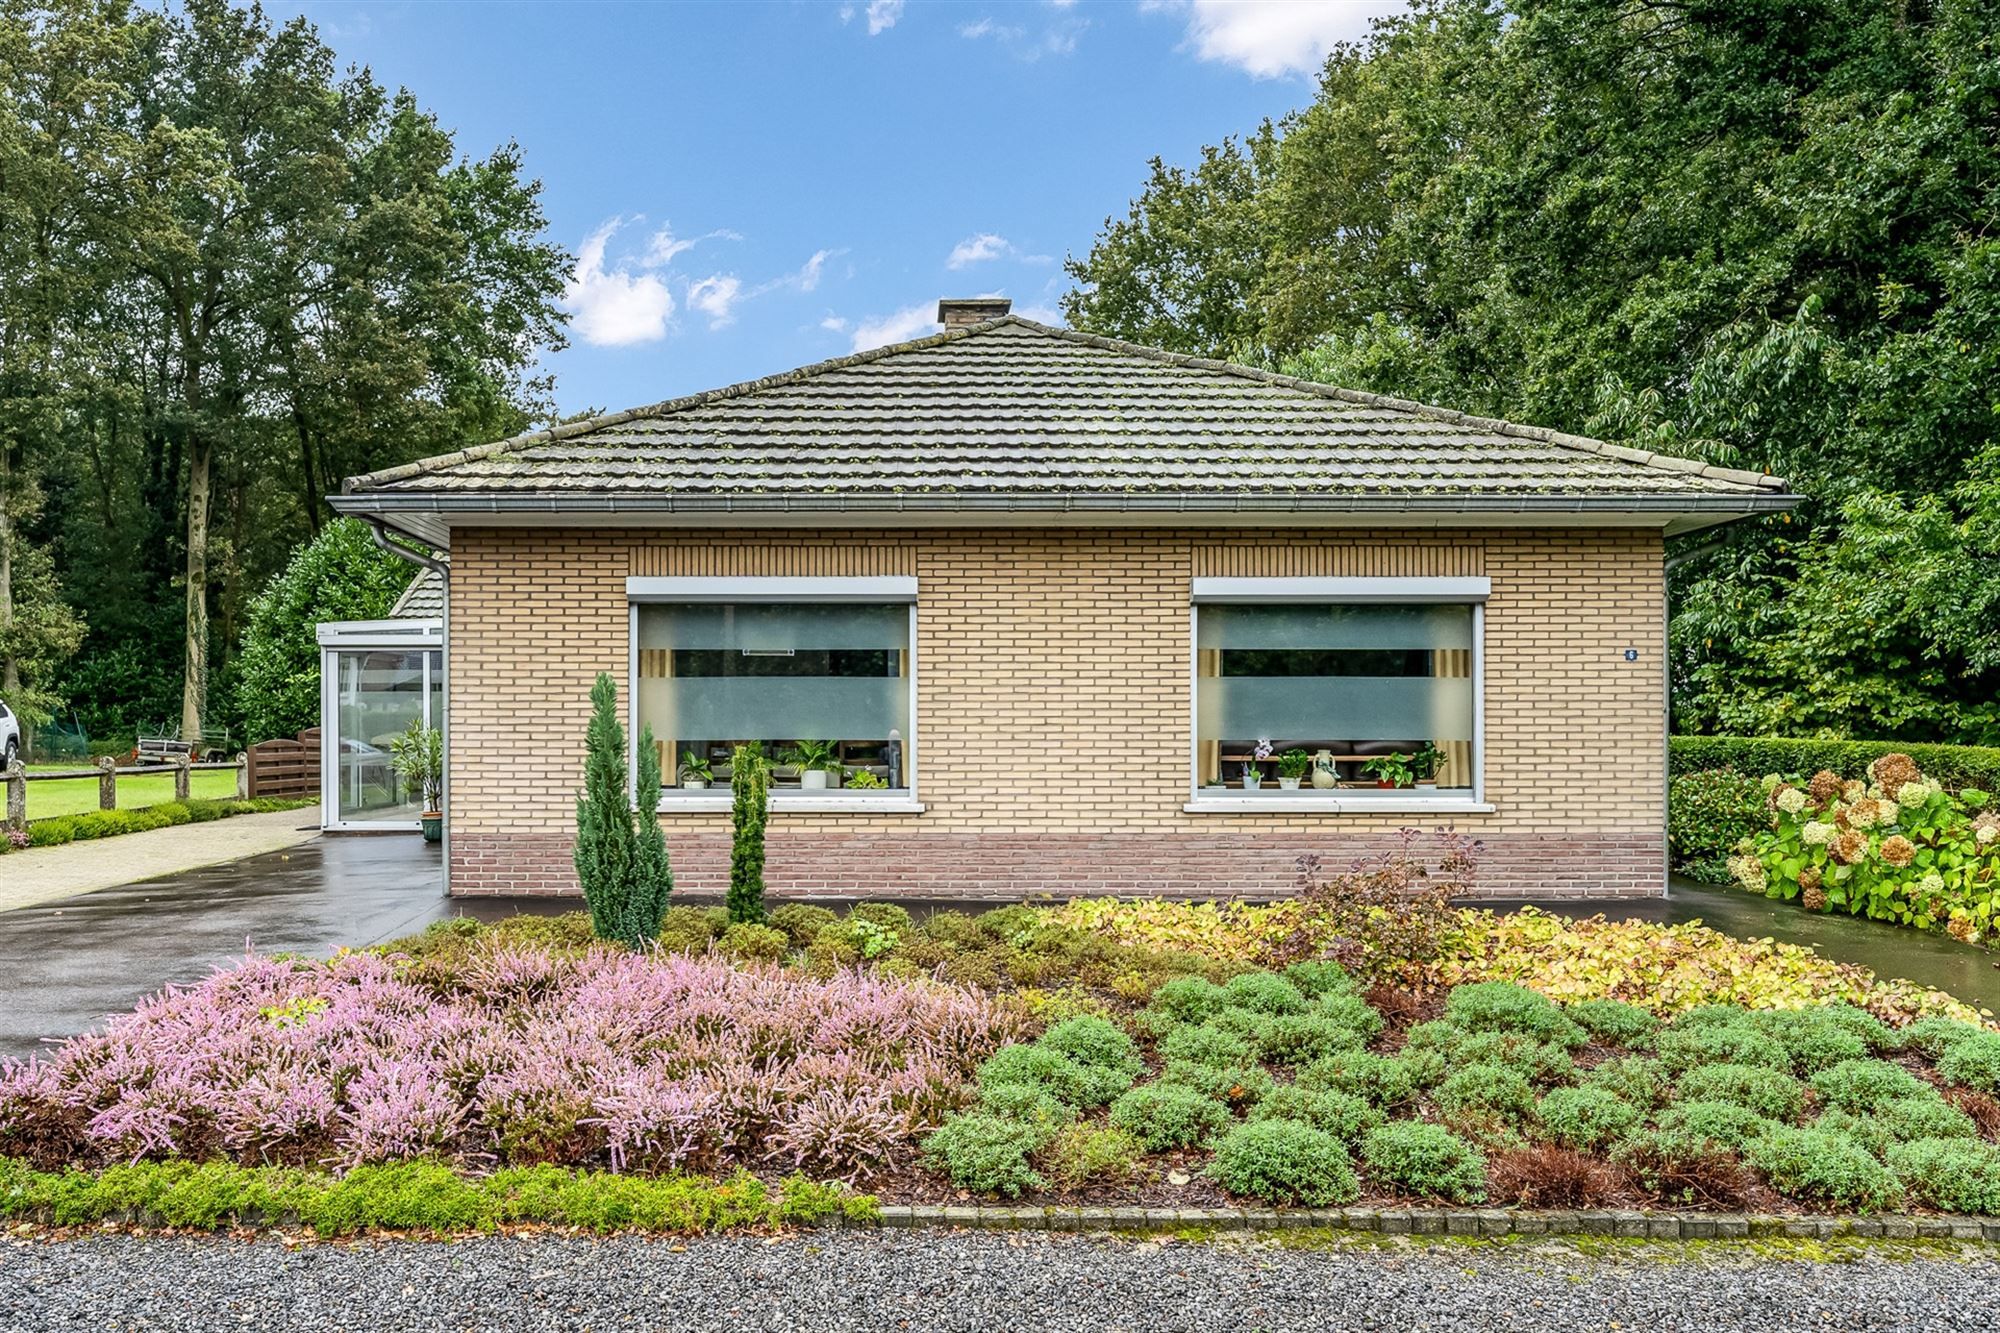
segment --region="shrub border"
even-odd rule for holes
[[[36,850],[200,823],[215,822],[239,816],[290,811],[318,805],[321,798],[241,798],[229,797],[157,802],[144,806],[45,816],[25,822],[30,842],[27,847],[16,849],[5,839],[0,837],[0,855],[13,850]],[[68,826],[71,835],[40,842],[33,841],[38,829],[46,831],[59,826]],[[130,822],[131,827],[98,827]],[[98,830],[79,835],[78,828],[90,828]]]
[[[1872,760],[1889,753],[1907,753],[1923,773],[1953,792],[1965,787],[2000,790],[2000,747],[1987,747],[1871,740],[1827,740],[1806,738],[1675,735],[1669,738],[1669,779],[1704,769],[1732,768],[1753,778],[1772,772],[1806,775],[1825,768],[1845,778],[1861,777]]]
[[[1893,1214],[1816,1216],[1638,1211],[1388,1208],[1280,1209],[1093,1207],[1067,1208],[984,1206],[881,1205],[875,1224],[884,1229],[949,1228],[1075,1232],[1206,1230],[1233,1232],[1312,1229],[1403,1235],[1439,1235],[1469,1237],[1587,1235],[1656,1240],[1698,1240],[1784,1237],[1817,1238],[1946,1239],[2000,1244],[2000,1218]]]

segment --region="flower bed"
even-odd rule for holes
[[[0,1066],[1,1214],[90,1218],[139,1193],[154,1215],[294,1216],[307,1226],[489,1226],[513,1220],[676,1229],[782,1219],[786,1173],[852,1182],[899,1202],[948,1202],[972,1195],[1050,1203],[1177,1205],[1425,1200],[1572,1207],[1608,1204],[1868,1210],[1897,1204],[1960,1211],[2000,1207],[2000,1036],[1952,998],[1826,962],[1809,951],[1705,931],[1451,909],[1437,893],[1399,920],[1350,883],[1270,906],[1095,902],[914,920],[900,907],[780,907],[762,927],[685,906],[668,913],[660,950],[635,955],[593,942],[584,916],[445,923],[381,950],[320,961],[261,959],[161,995],[44,1058]],[[683,1173],[729,1174],[764,1201],[734,1212]]]
[[[618,951],[501,947],[476,952],[454,976],[419,975],[407,960],[348,953],[328,963],[260,959],[157,997],[52,1055],[0,1067],[0,1151],[43,1165],[181,1158],[348,1166],[432,1157],[466,1163],[593,1164],[647,1171],[755,1166],[844,1177],[891,1164],[916,1133],[952,1109],[969,1069],[1023,1025],[1013,1014],[978,993],[845,972],[827,981],[773,967]]]
[[[1797,899],[1811,911],[1839,911],[1942,933],[1970,944],[1985,941],[2000,903],[2000,811],[1987,791],[1966,787],[1954,795],[1923,776],[1907,755],[1891,753],[1869,764],[1867,779],[1845,779],[1828,769],[1794,782],[1772,775],[1762,780],[1770,812],[1769,827],[1751,836],[1729,865],[1738,883],[1774,898]]]

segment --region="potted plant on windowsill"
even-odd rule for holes
[[[1413,785],[1414,775],[1409,757],[1402,754],[1385,754],[1372,759],[1360,766],[1362,773],[1375,779],[1378,788],[1389,789],[1407,788]]]
[[[1416,786],[1436,787],[1438,774],[1447,757],[1446,753],[1433,743],[1426,742],[1424,746],[1409,757]]]
[[[852,790],[867,790],[874,791],[887,789],[887,782],[871,769],[858,768],[846,773],[841,780],[842,787]]]
[[[1273,746],[1269,739],[1260,737],[1253,747],[1250,759],[1244,762],[1242,784],[1245,791],[1253,791],[1260,789],[1262,778],[1261,763],[1270,758],[1273,752]]]
[[[680,771],[681,784],[684,790],[705,790],[713,780],[712,766],[707,759],[690,750],[683,753]]]
[[[1285,790],[1297,790],[1304,778],[1312,768],[1313,757],[1302,749],[1293,748],[1280,755],[1278,761],[1279,787]]]
[[[443,751],[441,730],[424,727],[420,721],[412,721],[408,729],[390,742],[392,769],[407,787],[420,793],[422,802],[420,821],[425,842],[440,842],[442,830]]]
[[[824,790],[836,783],[831,779],[840,772],[836,743],[817,740],[800,740],[787,755],[787,761],[799,766],[800,787],[805,790]]]

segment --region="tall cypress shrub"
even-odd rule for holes
[[[649,727],[642,735],[638,769],[639,822],[627,798],[626,734],[618,719],[615,681],[601,672],[591,690],[593,713],[587,732],[584,789],[577,800],[577,836],[573,858],[595,935],[639,949],[656,939],[671,889],[671,876],[663,835],[656,818],[660,784],[659,762]]]
[[[731,923],[760,923],[765,920],[763,871],[765,862],[765,827],[768,810],[769,771],[760,742],[736,745],[732,760],[732,818],[734,835],[727,909]]]
[[[638,825],[635,844],[632,884],[627,900],[625,938],[635,949],[657,939],[672,889],[672,877],[664,836],[657,817],[662,781],[659,753],[650,725],[642,727],[638,755],[636,791]]]

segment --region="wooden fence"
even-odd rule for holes
[[[98,759],[94,767],[30,773],[18,762],[0,773],[6,788],[6,828],[12,832],[26,829],[26,795],[28,782],[96,778],[99,785],[99,810],[116,810],[116,785],[119,777],[157,773],[172,773],[174,778],[174,800],[189,800],[192,770],[234,770],[237,774],[237,797],[249,795],[247,755],[241,755],[233,762],[192,762],[190,756],[181,755],[168,762],[119,766],[109,755]]]
[[[245,788],[249,797],[299,798],[319,796],[321,789],[321,728],[314,727],[297,733],[296,738],[279,738],[254,744],[245,753]]]

